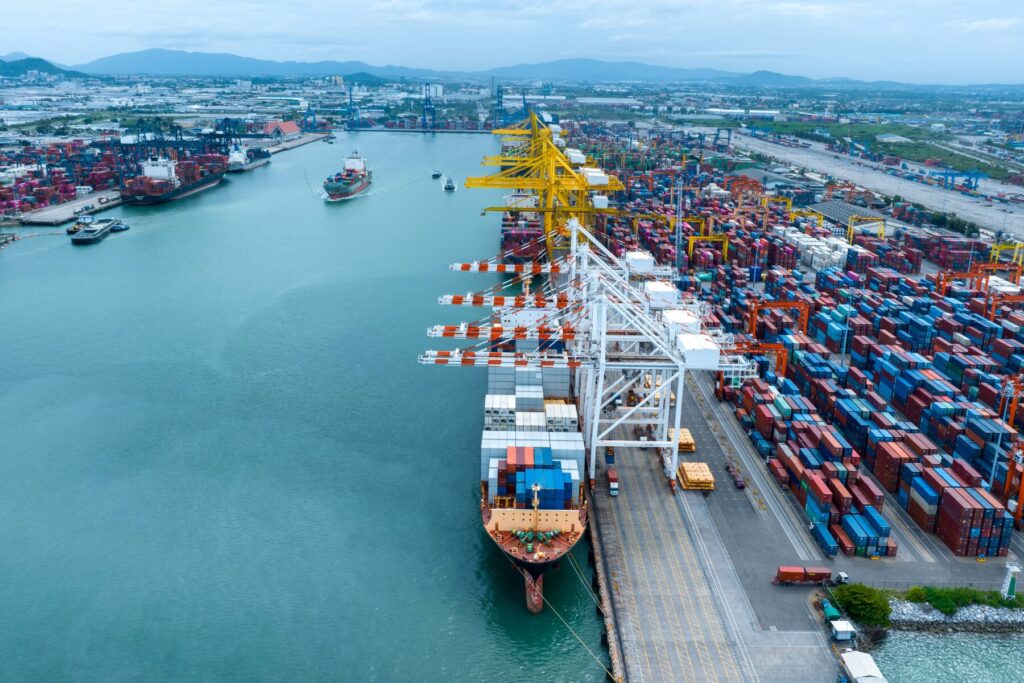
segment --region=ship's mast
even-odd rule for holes
[[[540,503],[538,495],[540,488],[539,484],[535,482],[532,486],[533,496],[532,504],[534,513],[533,518],[533,529],[534,533],[538,533],[539,519],[539,505]]]

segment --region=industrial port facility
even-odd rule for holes
[[[840,598],[851,583],[900,599],[915,586],[971,588],[1011,600],[1024,547],[1024,404],[1024,202],[1019,109],[981,94],[957,111],[881,118],[873,107],[891,95],[848,95],[849,112],[835,114],[833,96],[688,84],[553,84],[299,78],[267,84],[241,79],[199,81],[177,91],[135,79],[73,85],[74,105],[40,105],[62,76],[0,79],[7,130],[0,132],[0,263],[28,237],[94,244],[138,217],[217,198],[276,168],[332,221],[332,241],[351,238],[350,211],[422,182],[441,201],[480,197],[480,225],[490,246],[425,265],[456,277],[460,291],[432,291],[445,322],[427,328],[428,348],[400,372],[478,371],[486,391],[451,404],[480,417],[471,439],[447,444],[451,461],[468,461],[477,574],[486,577],[485,609],[513,593],[524,620],[556,619],[600,675],[619,681],[767,681],[884,680],[868,652],[877,637]],[[417,180],[389,178],[386,154],[359,154],[370,138],[489,142],[480,173],[456,177],[439,159],[415,158]],[[582,590],[584,611],[600,620],[600,647],[579,634],[563,598],[567,581]],[[311,174],[279,153],[334,149],[329,176]],[[136,117],[104,109],[102,102],[129,91],[146,102]],[[432,490],[445,515],[466,511]],[[405,464],[388,474],[388,486],[408,474]]]
[[[506,205],[486,209],[502,214],[499,257],[452,264],[455,272],[500,274],[500,281],[485,289],[441,297],[440,304],[482,308],[480,320],[430,329],[430,335],[469,344],[422,354],[422,364],[486,369],[488,380],[481,457],[481,503],[486,531],[522,571],[530,611],[543,609],[543,571],[564,556],[589,514],[615,678],[671,681],[684,668],[701,680],[818,680],[835,665],[820,630],[781,628],[773,620],[796,622],[808,592],[768,585],[774,564],[828,563],[829,570],[798,569],[797,582],[819,585],[852,576],[884,585],[933,579],[991,586],[1001,579],[1008,555],[1021,551],[1022,447],[1017,438],[1021,392],[1021,248],[917,228],[848,202],[856,187],[830,184],[821,203],[797,209],[791,197],[767,192],[754,173],[723,176],[672,135],[647,141],[652,167],[645,171],[600,168],[592,155],[615,139],[597,126],[532,115],[524,123],[501,130],[502,152],[483,161],[496,172],[466,180],[466,186],[508,189]],[[571,472],[552,498],[543,477],[553,452],[556,472]],[[575,437],[579,452],[560,444],[561,437]],[[775,578],[790,583],[781,565]]]

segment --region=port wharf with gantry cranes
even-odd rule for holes
[[[821,681],[850,668],[850,641],[820,612],[822,596],[846,581],[897,590],[923,584],[996,588],[1021,553],[1021,449],[1017,434],[1024,354],[1020,248],[906,225],[855,202],[858,187],[831,183],[820,201],[803,207],[749,175],[722,172],[731,148],[667,133],[636,146],[596,124],[562,122],[531,112],[526,121],[498,130],[502,153],[484,160],[494,173],[465,180],[466,188],[499,188],[509,193],[503,205],[484,208],[501,216],[499,255],[450,265],[466,275],[469,292],[439,296],[439,304],[477,309],[478,320],[428,329],[428,335],[457,346],[420,355],[422,365],[483,368],[489,375],[481,443],[481,526],[522,576],[527,610],[551,608],[542,585],[546,571],[584,572],[568,551],[588,533],[595,572],[590,591],[606,629],[608,676],[616,680]]]

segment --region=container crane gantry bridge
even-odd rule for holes
[[[730,337],[715,337],[707,333],[686,332],[653,305],[623,261],[613,255],[574,218],[565,226],[570,234],[570,256],[566,258],[569,278],[546,293],[503,297],[490,293],[442,296],[441,303],[495,307],[500,323],[491,318],[478,323],[430,327],[428,337],[479,340],[475,346],[451,351],[426,351],[419,359],[422,364],[488,367],[566,368],[574,373],[573,380],[580,400],[584,437],[589,453],[590,479],[594,478],[598,455],[604,447],[656,448],[663,458],[664,474],[671,483],[678,466],[678,440],[669,438],[681,427],[681,401],[672,402],[672,395],[682,396],[686,370],[707,370],[734,381],[757,376],[756,364],[744,355],[754,350],[733,342]],[[521,341],[564,341],[565,351],[553,351],[538,344],[532,350],[494,351],[495,347],[513,339]],[[641,385],[649,375],[652,389],[641,391],[645,396],[634,405],[621,406],[621,398]],[[696,326],[700,326],[702,304],[696,301],[676,307]],[[709,357],[686,345],[695,343],[713,351]],[[774,350],[767,345],[757,344],[758,352]],[[451,269],[463,271],[463,264],[455,264]]]
[[[565,226],[569,220],[574,218],[582,225],[590,225],[594,213],[617,211],[595,209],[589,198],[589,192],[619,192],[625,189],[620,179],[607,174],[605,183],[595,184],[587,174],[573,165],[557,145],[555,133],[541,122],[536,113],[531,110],[527,119],[516,126],[494,130],[494,134],[502,136],[506,144],[513,143],[504,153],[484,158],[484,166],[497,166],[501,170],[489,176],[466,178],[465,187],[516,190],[523,190],[537,195],[537,208],[523,209],[529,213],[541,213],[548,259],[553,260],[556,250],[568,249]],[[508,211],[509,207],[487,207],[484,211]]]

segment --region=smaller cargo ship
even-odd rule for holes
[[[228,163],[227,156],[216,154],[201,154],[179,161],[163,157],[152,157],[141,163],[141,175],[127,180],[121,191],[121,197],[125,203],[136,205],[151,205],[180,199],[213,187],[220,183],[227,169]]]
[[[260,148],[255,148],[251,149],[244,145],[236,144],[232,148],[228,156],[228,172],[242,172],[251,170],[269,163],[272,156],[268,150]]]
[[[441,171],[437,169],[436,169],[432,172],[431,177],[433,179],[440,179],[443,175]]]
[[[368,170],[365,159],[356,151],[345,158],[343,170],[325,179],[323,186],[326,196],[326,201],[335,202],[353,198],[367,189],[372,181],[372,171]]]
[[[72,234],[71,239],[72,244],[79,245],[83,245],[92,244],[101,241],[108,236],[114,227],[120,222],[115,219],[106,218],[83,224],[79,230]]]

